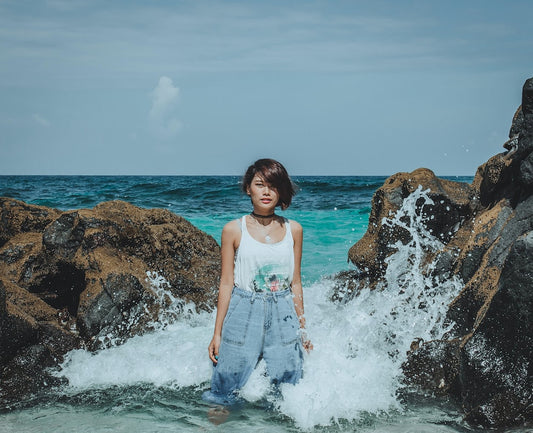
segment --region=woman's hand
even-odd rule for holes
[[[208,349],[209,357],[214,364],[218,364],[218,356],[221,338],[220,335],[214,335],[208,347]]]
[[[313,345],[309,339],[308,340],[307,334],[305,330],[305,328],[301,328],[300,327],[299,332],[301,339],[303,348],[305,349],[308,354],[311,350],[313,350]]]

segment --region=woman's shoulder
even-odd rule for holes
[[[303,229],[301,225],[301,224],[294,220],[288,219],[285,220],[289,223],[289,224],[292,234],[299,234],[303,233]]]
[[[240,234],[241,230],[241,219],[236,219],[230,221],[224,225],[223,229],[223,233],[234,234]]]
[[[233,220],[225,224],[223,228],[221,237],[222,245],[233,245],[234,249],[238,248],[240,242],[241,234],[240,220]]]

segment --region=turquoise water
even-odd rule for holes
[[[408,391],[402,385],[401,366],[410,343],[415,337],[434,338],[444,332],[442,318],[447,304],[461,288],[461,281],[452,280],[429,292],[414,259],[417,249],[438,248],[438,241],[423,233],[418,235],[419,243],[407,246],[390,259],[386,287],[380,292],[363,291],[359,297],[342,305],[329,302],[333,282],[325,277],[351,267],[346,261],[348,248],[366,231],[372,193],[384,183],[385,177],[296,177],[300,190],[290,209],[282,214],[300,222],[304,228],[303,274],[308,332],[316,348],[305,359],[304,378],[299,384],[282,388],[282,397],[271,395],[262,362],[241,394],[247,403],[231,413],[226,423],[216,427],[207,418],[208,406],[199,398],[209,381],[211,370],[206,354],[214,323],[214,314],[190,312],[176,320],[163,323],[154,333],[132,338],[124,344],[92,354],[82,350],[71,352],[57,374],[68,379],[69,385],[0,410],[0,425],[5,432],[159,432],[248,431],[279,432],[313,431],[334,432],[450,432],[477,431],[462,422],[461,416],[454,404]],[[102,201],[120,199],[144,207],[166,208],[183,216],[218,240],[223,223],[250,211],[249,199],[239,192],[239,177],[25,177],[0,177],[0,194],[33,203],[64,209],[91,207]],[[413,219],[412,230],[417,230],[416,216],[410,213],[411,205],[406,202],[405,216]],[[154,289],[164,285],[156,275],[150,275]],[[426,309],[418,308],[420,297],[425,298]]]
[[[196,226],[211,235],[219,242],[222,228],[225,223],[251,211],[249,198],[239,190],[240,177],[224,176],[176,176],[172,177],[158,176],[0,176],[0,196],[15,198],[31,203],[65,210],[80,208],[90,208],[103,201],[123,200],[144,208],[165,208],[186,218]],[[323,275],[328,275],[347,268],[347,250],[365,233],[370,209],[370,202],[373,192],[384,183],[385,177],[315,177],[308,176],[293,178],[299,189],[290,208],[280,214],[300,222],[304,228],[303,277],[308,283],[315,282]]]

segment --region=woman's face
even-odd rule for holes
[[[273,212],[279,200],[279,195],[276,189],[272,187],[258,174],[256,174],[247,190],[247,192],[251,199],[255,213],[266,214],[274,213]]]

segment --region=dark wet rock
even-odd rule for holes
[[[123,326],[131,316],[138,313],[137,306],[149,303],[149,299],[145,298],[144,287],[136,277],[130,274],[117,274],[111,273],[107,278],[103,286],[103,290],[95,297],[93,302],[84,310],[78,316],[78,324],[81,335],[88,337],[111,334],[117,337],[127,337],[131,332],[137,330],[132,326]],[[140,315],[137,319],[141,320]]]
[[[347,302],[353,298],[363,286],[366,279],[366,274],[359,271],[349,270],[351,271],[342,271],[333,276],[334,284],[333,292],[331,300],[335,302]]]
[[[513,147],[518,145],[518,141],[517,138],[520,133],[524,130],[525,126],[524,124],[525,122],[524,114],[521,105],[516,111],[513,117],[511,126],[509,134],[510,141],[515,139],[514,146],[508,142],[504,145],[507,150],[511,150]]]
[[[62,384],[65,380],[54,376],[51,369],[57,364],[57,360],[49,346],[40,344],[35,344],[21,349],[3,369],[2,385],[0,388],[0,403],[5,404],[14,400],[14,396],[18,397],[36,393],[43,389]]]
[[[470,278],[463,278],[465,285],[461,293],[452,303],[448,311],[448,317],[456,323],[456,332],[466,334],[473,331],[476,322],[484,305],[490,303],[493,295],[498,289],[498,282],[501,277],[502,268],[506,265],[511,248],[515,241],[523,235],[533,229],[533,196],[531,196],[512,210],[505,201],[500,203],[478,217],[477,222],[473,225],[471,242],[464,246],[455,268],[460,275],[467,276],[471,274],[465,272],[465,266],[471,266],[472,251],[477,251],[476,258]]]
[[[0,281],[0,323],[2,323],[6,316],[6,293],[4,285],[1,279]],[[0,331],[1,333],[1,329],[0,327]]]
[[[40,206],[29,205],[17,200],[6,198],[0,198],[0,247],[4,245],[11,238],[19,233],[34,232],[42,232],[46,226],[56,219],[59,215],[60,211]]]
[[[183,303],[193,302],[198,309],[210,310],[214,306],[220,269],[219,248],[213,238],[197,229],[180,216],[161,209],[141,209],[124,202],[105,202],[91,209],[64,212],[31,205],[7,198],[0,198],[0,366],[3,372],[1,400],[16,399],[26,392],[33,392],[45,383],[57,383],[44,369],[61,361],[64,354],[73,348],[82,347],[96,349],[111,343],[116,344],[132,336],[149,331],[162,316],[168,319],[166,299],[171,296]],[[175,301],[173,315],[180,315],[179,303]]]
[[[520,135],[525,132],[529,134],[533,132],[533,81],[530,77],[525,83],[523,87],[522,94],[522,110],[524,119],[524,123],[521,130],[519,130]],[[531,149],[531,142],[530,147]]]
[[[533,188],[533,151],[520,163],[520,180],[523,184],[529,188]]]
[[[399,241],[405,244],[411,240],[409,231],[397,225],[382,224],[384,219],[390,219],[400,208],[407,197],[421,186],[433,203],[429,204],[421,202],[416,203],[417,214],[421,215],[427,230],[434,234],[443,242],[448,242],[460,226],[474,214],[478,207],[474,189],[469,184],[440,179],[429,169],[419,169],[411,173],[399,173],[388,178],[383,186],[377,190],[373,197],[368,229],[364,236],[349,250],[349,259],[360,271],[366,275],[371,286],[384,277],[387,266],[384,259],[396,251],[395,244]]]
[[[474,183],[479,182],[479,193],[480,201],[484,207],[492,205],[496,202],[505,197],[512,197],[513,201],[518,194],[517,190],[513,184],[513,180],[516,170],[516,164],[513,164],[513,160],[510,153],[505,154],[498,154],[493,157],[478,169]]]
[[[403,366],[404,374],[408,378],[408,383],[412,385],[417,385],[424,389],[431,389],[437,395],[443,396],[457,393],[459,389],[458,377],[460,364],[459,362],[460,340],[453,340],[449,341],[432,341],[424,342],[416,341],[411,346],[408,360]]]
[[[424,268],[438,285],[439,278],[460,277],[464,287],[448,307],[447,320],[455,326],[442,339],[426,342],[415,340],[403,366],[406,383],[440,395],[450,396],[461,405],[468,421],[476,425],[499,427],[533,423],[533,417],[533,241],[533,155],[533,79],[528,79],[523,87],[522,104],[515,114],[510,132],[510,140],[504,144],[506,151],[493,157],[479,167],[471,185],[452,183],[443,184],[428,170],[420,169],[410,174],[400,173],[389,178],[374,196],[368,231],[350,250],[349,259],[366,273],[338,278],[333,300],[341,301],[354,297],[361,286],[377,287],[384,282],[387,257],[394,253],[393,245],[397,240],[405,242],[409,236],[405,229],[383,222],[395,216],[407,196],[419,186],[429,190],[434,203],[444,203],[446,208],[415,205],[418,214],[426,214],[423,224],[442,244],[438,251],[427,251],[424,261],[433,265]]]
[[[143,287],[139,281],[135,276],[126,274],[117,274],[113,273],[108,275],[104,285],[104,290],[109,296],[112,302],[120,311],[124,311],[130,308],[134,304],[138,303],[142,299],[143,291],[144,291]]]
[[[88,307],[78,315],[78,325],[82,334],[88,337],[99,335],[103,331],[107,330],[112,325],[117,326],[121,323],[122,319],[119,308],[114,304],[110,295],[105,290],[98,293]]]
[[[529,231],[517,239],[511,247],[500,276],[498,287],[486,308],[483,319],[475,328],[472,337],[467,340],[461,353],[462,372],[460,378],[463,387],[463,402],[469,418],[483,424],[504,425],[507,415],[518,421],[525,418],[523,404],[533,402],[533,377],[530,364],[533,359],[533,278],[531,259],[533,255],[533,231]]]
[[[513,118],[513,124],[510,131],[510,141],[506,143],[507,152],[496,155],[484,164],[478,168],[473,184],[478,189],[482,205],[486,207],[493,205],[503,198],[507,199],[513,207],[533,193],[531,173],[531,154],[533,150],[533,79],[528,79],[523,86],[522,99],[522,104]]]
[[[56,254],[62,256],[66,259],[72,258],[83,241],[85,231],[84,224],[80,222],[79,216],[77,212],[71,212],[62,215],[48,226],[43,233],[43,246],[52,254]]]

